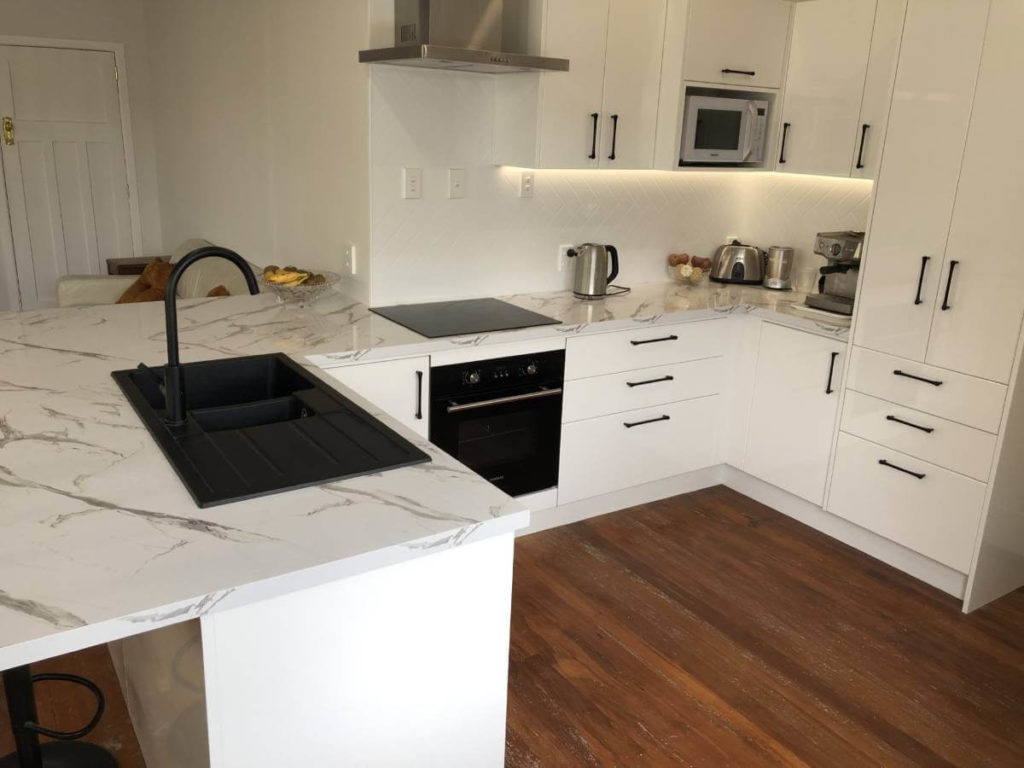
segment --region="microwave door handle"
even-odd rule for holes
[[[747,162],[749,160],[753,145],[753,128],[757,117],[756,108],[753,103],[748,102],[746,106],[747,118],[744,122],[744,128],[742,162]]]

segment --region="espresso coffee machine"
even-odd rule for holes
[[[830,262],[820,269],[817,292],[806,297],[806,305],[812,308],[849,316],[853,313],[864,234],[863,232],[843,231],[817,233],[813,252],[824,257]]]

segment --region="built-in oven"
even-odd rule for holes
[[[517,496],[551,488],[557,485],[562,407],[565,351],[559,350],[431,368],[430,421],[430,441],[510,495]]]
[[[679,165],[736,164],[763,164],[768,123],[769,104],[767,100],[753,99],[741,94],[735,96],[723,95],[705,95],[688,93],[686,97]]]

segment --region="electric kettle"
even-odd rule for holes
[[[617,276],[619,271],[618,252],[614,246],[587,243],[567,250],[567,256],[575,259],[575,268],[573,290],[575,296],[582,299],[591,300],[626,292],[627,289],[620,288],[616,291],[608,292],[612,282]]]

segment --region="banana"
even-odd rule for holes
[[[311,273],[294,270],[279,270],[272,273],[267,273],[263,276],[270,282],[278,285],[293,286],[298,285],[309,279]]]

